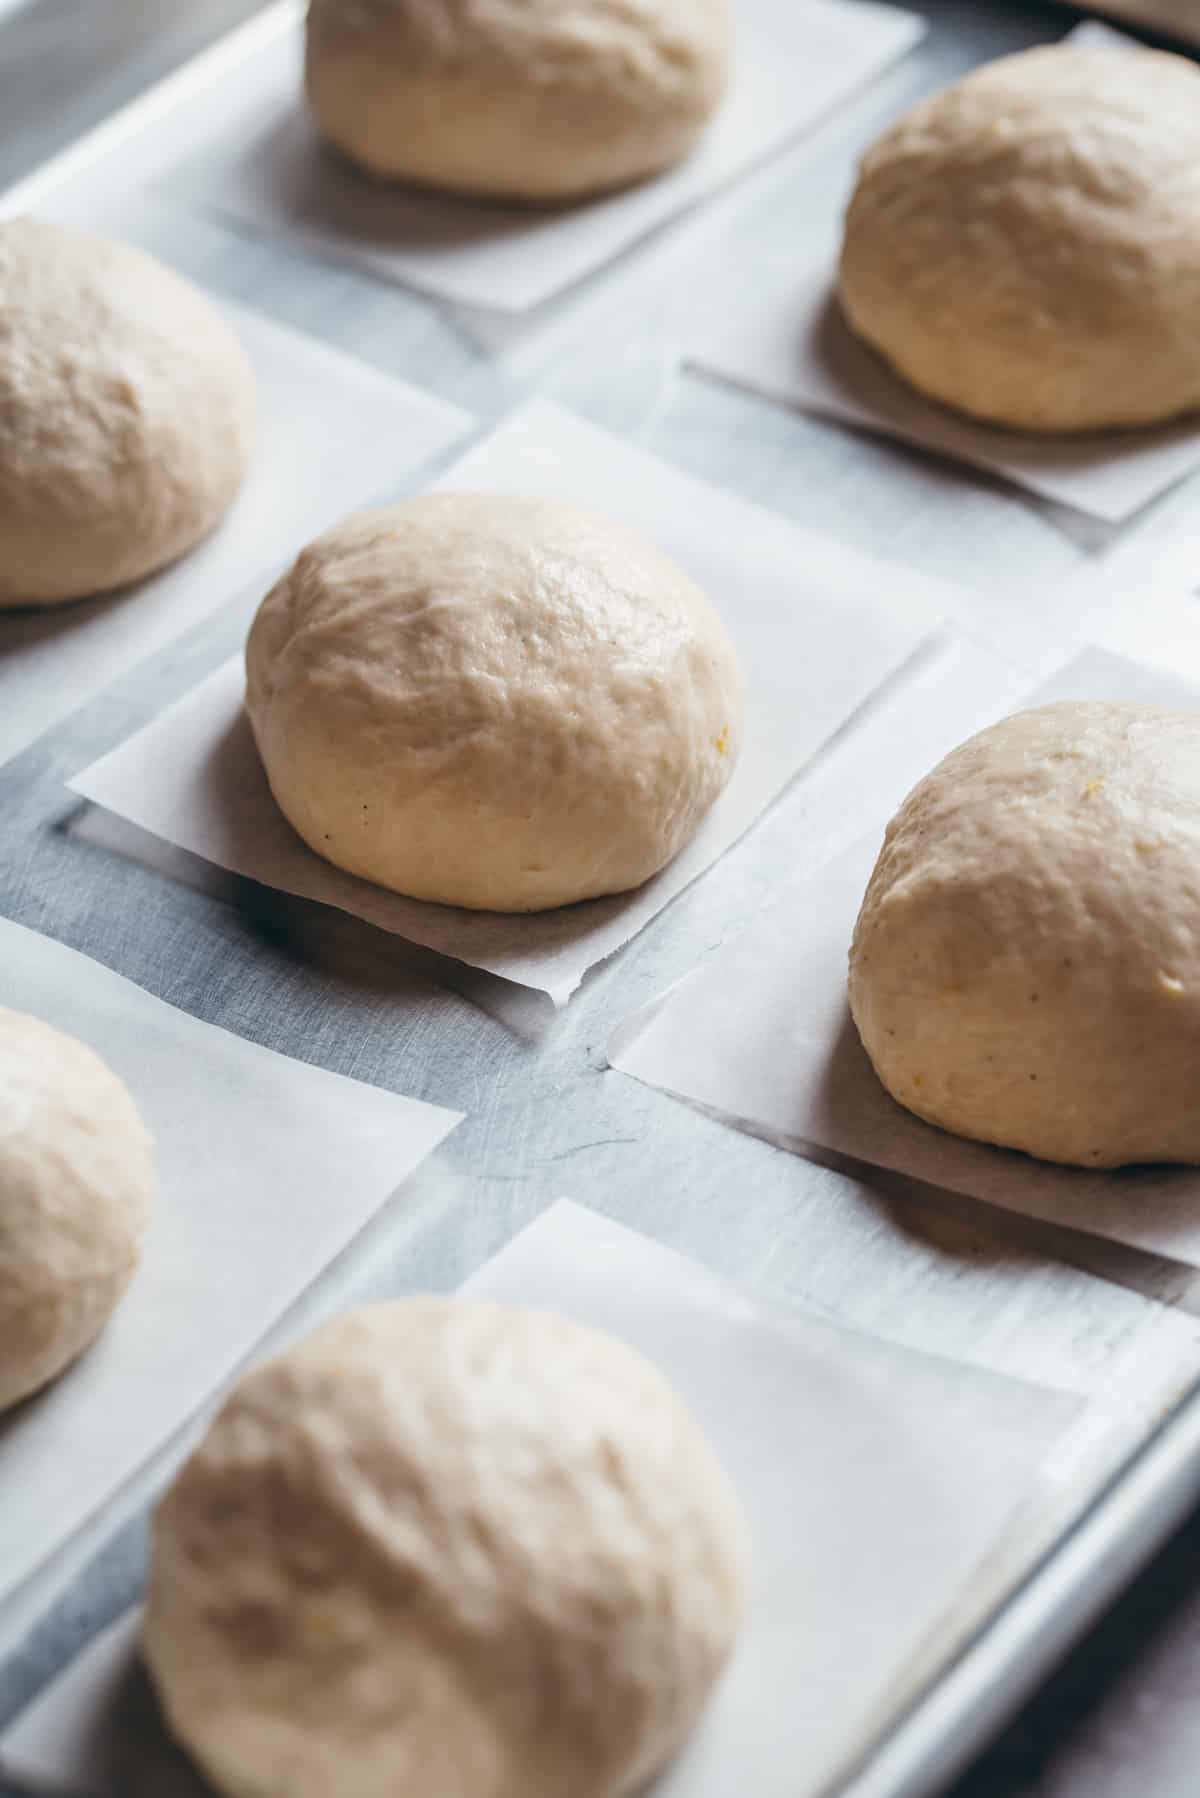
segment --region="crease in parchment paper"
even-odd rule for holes
[[[54,1383],[0,1420],[0,1607],[206,1400],[284,1311],[362,1229],[407,1176],[441,1143],[463,1114],[403,1097],[281,1055],[166,1005],[92,959],[19,925],[0,920],[0,1004],[38,1017],[87,1043],[124,1079],[154,1139],[158,1189],[140,1270],[108,1325],[92,1347]]]

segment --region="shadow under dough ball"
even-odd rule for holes
[[[984,66],[903,117],[865,154],[847,214],[838,281],[841,306],[852,328],[922,394],[983,420],[1029,432],[1066,433],[1160,423],[1200,408],[1200,69],[1183,57],[1135,49],[1119,50],[1068,45],[1026,51]]]
[[[20,217],[0,223],[0,608],[72,600],[121,587],[175,560],[215,527],[240,489],[253,444],[254,382],[249,360],[220,312],[200,291],[139,249],[63,226]]]
[[[154,1191],[152,1145],[126,1087],[86,1045],[25,1014],[0,1008],[0,1411],[37,1391],[64,1370],[99,1334],[137,1270]]]
[[[574,200],[649,177],[680,161],[692,149],[720,102],[728,82],[731,25],[727,0],[508,0],[309,0],[305,78],[308,100],[322,134],[340,151],[377,178],[530,203]]]
[[[1101,1168],[1141,1162],[1200,1163],[1200,1110],[1195,1099],[1200,1053],[1200,715],[1114,702],[1068,702],[1018,714],[968,740],[912,791],[890,824],[862,906],[850,951],[849,992],[852,1014],[875,1071],[894,1098],[918,1116],[951,1132],[1058,1162]]]
[[[746,1532],[736,1497],[700,1427],[662,1374],[618,1340],[548,1313],[460,1299],[419,1298],[349,1313],[241,1381],[167,1495],[154,1520],[146,1636],[147,1659],[171,1725],[220,1788],[237,1798],[431,1798],[450,1793],[484,1798],[634,1798],[696,1723],[734,1643],[742,1608]]]
[[[352,873],[410,897],[478,909],[536,911],[637,887],[680,853],[725,787],[738,760],[742,723],[742,678],[735,650],[707,596],[678,568],[642,538],[606,518],[552,502],[475,493],[437,493],[350,517],[310,545],[261,604],[246,646],[246,709],[275,799],[293,827],[314,851]]]

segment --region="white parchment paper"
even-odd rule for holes
[[[465,412],[252,312],[225,301],[220,302],[255,366],[259,410],[255,455],[243,490],[217,532],[166,570],[117,593],[63,606],[0,612],[0,762],[8,758],[117,676],[232,596],[259,572],[274,573],[315,531],[378,490],[381,484],[420,467],[464,435],[471,421]]]
[[[838,251],[837,237],[815,232],[810,238],[789,241],[793,260],[785,276],[776,264],[748,287],[746,309],[716,325],[710,335],[688,347],[691,358],[702,367],[767,395],[992,470],[1035,493],[1113,523],[1122,521],[1200,465],[1200,429],[1195,420],[1144,431],[1099,433],[1077,438],[1027,435],[990,428],[919,397],[846,327],[830,285]]]
[[[169,188],[249,224],[458,303],[506,313],[525,312],[554,296],[785,145],[909,50],[926,30],[923,19],[873,0],[803,0],[782,8],[773,0],[736,0],[736,72],[725,103],[695,153],[680,167],[642,185],[578,206],[543,210],[474,202],[371,183],[324,150],[302,100],[302,8],[289,2],[275,9],[276,31],[261,34],[241,67],[223,71],[219,135],[170,179]]]
[[[942,611],[960,597],[933,579],[865,557],[696,480],[549,405],[538,402],[461,459],[438,486],[532,493],[582,504],[624,520],[655,540],[708,590],[727,622],[747,673],[746,739],[736,776],[691,843],[662,873],[634,893],[529,916],[476,913],[404,899],[328,865],[301,842],[274,806],[243,712],[241,659],[228,663],[158,719],[74,779],[75,790],[167,841],[267,885],[337,906],[387,930],[565,1001],[591,965],[612,953],[733,844],[796,773],[929,638]]]
[[[405,1098],[284,1057],[181,1013],[75,951],[10,922],[0,921],[0,1005],[31,1013],[90,1044],[127,1083],[156,1142],[158,1194],[142,1267],[110,1324],[92,1348],[58,1381],[0,1420],[0,1603],[109,1498],[230,1373],[277,1317],[356,1234],[399,1184],[459,1121],[460,1114]]]
[[[926,1125],[893,1101],[876,1078],[858,1039],[846,1002],[846,961],[854,922],[882,837],[883,822],[909,782],[894,780],[881,760],[876,791],[892,801],[876,828],[807,881],[793,888],[779,906],[669,996],[626,1022],[609,1048],[612,1067],[712,1110],[739,1126],[793,1149],[813,1144],[1032,1216],[1200,1267],[1200,1169],[1150,1167],[1109,1172],[1073,1170],[970,1142]],[[1065,698],[1123,698],[1195,709],[1200,703],[1196,688],[1094,649],[1085,653],[1020,704]],[[973,729],[1014,708],[1006,705],[978,715]]]
[[[742,1788],[761,1798],[803,1798],[818,1792],[878,1722],[889,1691],[1038,1481],[1039,1470],[1078,1412],[1074,1399],[920,1354],[803,1314],[764,1316],[738,1291],[679,1255],[575,1205],[560,1202],[502,1252],[463,1289],[476,1296],[549,1308],[616,1334],[659,1364],[693,1406],[737,1485],[752,1526],[755,1559],[746,1627],[734,1660],[696,1737],[654,1790],[664,1798],[724,1798]],[[0,1744],[3,1762],[15,1775],[101,1798],[180,1798],[206,1789],[167,1743],[136,1660],[137,1616],[110,1630],[38,1698]]]
[[[991,470],[1037,494],[1115,524],[1124,520],[1200,465],[1200,426],[1194,418],[1155,429],[1058,437],[1018,433],[990,427],[922,398],[852,333],[843,321],[833,289],[847,189],[826,191],[790,236],[764,246],[754,277],[737,297],[723,289],[719,313],[703,321],[685,345],[689,358],[700,367],[773,398]],[[1108,27],[1089,22],[1071,34],[1073,40],[1123,50],[1131,40]]]
[[[1200,15],[1191,0],[1101,0],[1097,9],[1116,15],[1146,29],[1160,29],[1179,42],[1200,43]],[[1072,33],[1073,37],[1104,32],[1110,37],[1127,44],[1132,40],[1125,34],[1089,21]]]

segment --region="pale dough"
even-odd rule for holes
[[[152,1145],[125,1085],[89,1047],[34,1018],[0,1008],[0,1410],[33,1393],[55,1377],[93,1341],[120,1300],[138,1264],[154,1190]]]
[[[847,216],[839,279],[840,302],[852,327],[923,394],[986,420],[1034,432],[1074,432],[1163,421],[1200,407],[1200,70],[1188,59],[1163,53],[1066,45],[1023,52],[985,66],[904,117],[866,154]]]
[[[140,250],[59,225],[19,217],[0,225],[0,608],[63,601],[117,588],[152,572],[188,550],[217,524],[239,490],[251,450],[255,391],[250,365],[231,329],[201,292]]]
[[[707,598],[678,568],[642,539],[603,517],[545,501],[444,492],[353,516],[312,543],[262,603],[247,644],[247,709],[272,790],[284,814],[311,848],[344,869],[405,895],[472,908],[529,912],[636,887],[678,854],[727,783],[739,753],[742,716],[741,676],[733,647]]]
[[[744,1534],[737,1500],[701,1429],[662,1375],[619,1341],[550,1314],[464,1300],[420,1298],[349,1313],[241,1382],[156,1514],[144,1646],[171,1725],[219,1788],[238,1798],[627,1798],[669,1759],[694,1724],[732,1647],[742,1605]]]
[[[890,825],[863,903],[850,954],[850,1003],[863,1043],[884,1085],[903,1106],[949,1131],[1056,1161],[1095,1167],[1170,1161],[1200,1163],[1200,778],[1200,715],[1108,702],[1071,702],[1019,714],[979,734],[946,758],[910,795]]]
[[[377,177],[475,194],[529,201],[561,201],[616,187],[659,172],[683,158],[692,148],[726,90],[729,59],[729,0],[310,0],[305,74],[308,96],[321,131],[338,149]]]

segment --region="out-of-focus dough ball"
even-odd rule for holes
[[[1099,1168],[1141,1162],[1200,1162],[1200,1110],[1195,1099],[1200,1062],[1200,715],[1111,702],[1071,702],[1018,714],[983,732],[952,753],[915,788],[892,821],[863,903],[850,954],[850,1003],[862,1041],[885,1087],[901,1105],[949,1131],[1059,1162]]]
[[[220,313],[196,288],[138,249],[63,226],[20,218],[0,221],[0,608],[64,601],[117,588],[160,568],[192,547],[218,523],[239,490],[252,448],[255,385],[248,359]]]
[[[694,1724],[731,1649],[742,1605],[743,1527],[734,1493],[698,1425],[664,1377],[619,1341],[553,1315],[466,1300],[418,1299],[359,1311],[336,1321],[240,1383],[163,1502],[155,1520],[146,1639],[147,1658],[171,1725],[219,1787],[238,1798],[564,1798],[628,1798],[670,1757]]]
[[[727,0],[499,0],[309,0],[305,85],[320,129],[333,145],[377,177],[473,194],[532,201],[562,201],[617,187],[657,173],[682,159],[691,150],[723,95],[728,78],[730,23]]]
[[[648,543],[610,520],[548,501],[443,492],[352,517],[309,545],[261,605],[247,645],[247,710],[275,798],[295,829],[314,850],[350,872],[412,897],[475,908],[529,912],[638,886],[678,854],[724,788],[738,759],[743,687],[735,652],[713,607],[695,584]]]
[[[985,420],[1034,432],[1072,432],[1159,422],[1200,407],[1200,68],[1178,55],[1066,45],[1023,52],[985,66],[905,116],[866,154],[847,216],[839,279],[841,304],[852,327],[922,393]]]
[[[0,1008],[0,1410],[28,1396],[54,1378],[93,1341],[120,1300],[138,1265],[154,1189],[152,1144],[125,1086],[95,1053],[80,1042],[25,1014]]]

